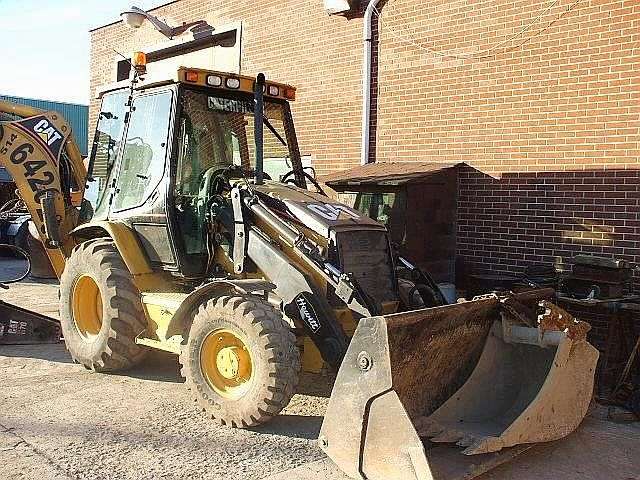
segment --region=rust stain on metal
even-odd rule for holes
[[[498,298],[489,298],[484,300],[462,303],[401,314],[391,315],[386,318],[389,335],[390,364],[394,388],[411,418],[430,414],[466,381],[478,360],[491,326],[498,317]]]
[[[321,448],[352,478],[366,477],[375,480],[418,480],[430,478],[470,479],[508,460],[534,443],[560,439],[576,429],[586,414],[591,400],[598,351],[585,340],[589,326],[546,300],[554,290],[538,290],[508,296],[489,295],[458,304],[363,319],[359,323],[339,372],[321,431]],[[366,368],[362,368],[362,357],[367,359]],[[539,308],[544,308],[544,313],[538,317]]]
[[[544,300],[539,305],[544,309],[545,313],[540,316],[539,321],[539,327],[542,332],[549,331],[567,331],[568,338],[575,340],[582,340],[586,339],[587,333],[590,331],[591,327],[588,323],[577,319],[560,307],[548,301]]]
[[[507,297],[501,300],[501,305],[503,313],[508,313],[513,319],[522,324],[530,327],[534,327],[537,320],[537,316],[534,310],[529,306],[517,301],[512,297]]]

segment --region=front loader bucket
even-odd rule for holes
[[[349,477],[373,480],[395,480],[466,479],[476,477],[528,448],[527,444],[562,438],[575,429],[584,417],[591,399],[597,350],[585,341],[587,328],[554,305],[544,302],[545,313],[533,327],[523,326],[521,318],[516,324],[513,308],[506,308],[507,299],[491,296],[459,304],[385,316],[367,318],[360,321],[338,374],[320,434],[320,446]],[[518,304],[516,296],[508,299],[509,305]],[[530,293],[520,298],[531,300]]]

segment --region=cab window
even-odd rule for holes
[[[88,182],[87,197],[92,203],[96,212],[96,216],[106,212],[108,208],[107,191],[118,151],[121,143],[123,133],[125,116],[128,109],[126,105],[128,92],[120,91],[107,94],[103,97],[101,109],[98,118],[96,131],[94,137],[90,177],[92,181]]]
[[[117,193],[114,200],[113,208],[117,211],[132,208],[143,204],[157,187],[163,177],[168,144],[168,135],[172,104],[172,92],[166,91],[136,98],[133,103],[131,116],[124,146],[117,184]]]

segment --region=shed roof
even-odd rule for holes
[[[390,185],[394,186],[410,183],[418,183],[426,178],[456,167],[463,165],[463,163],[441,163],[429,162],[425,163],[415,162],[381,162],[357,166],[351,169],[322,176],[318,179],[333,188],[354,185]]]

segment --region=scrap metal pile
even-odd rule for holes
[[[640,420],[640,295],[633,293],[633,271],[628,261],[583,255],[576,256],[571,271],[561,280],[559,298],[560,303],[577,315],[581,316],[595,325],[596,330],[594,340],[603,353],[597,377],[597,390],[600,401],[611,406],[621,407],[633,413]]]

